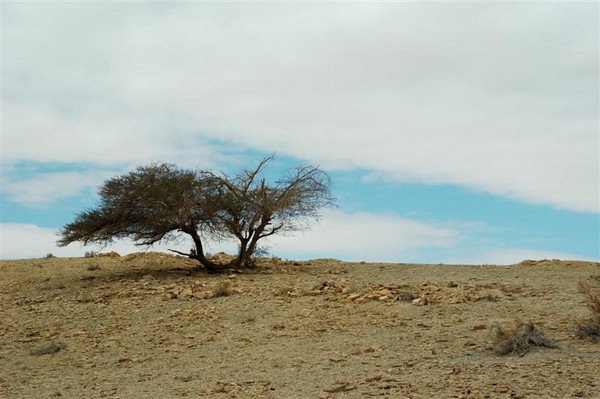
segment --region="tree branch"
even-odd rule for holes
[[[185,256],[189,258],[194,258],[194,254],[192,253],[186,253],[178,251],[178,250],[169,249],[167,250],[178,254],[181,255]]]

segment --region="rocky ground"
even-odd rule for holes
[[[264,258],[255,270],[217,275],[197,271],[191,260],[164,254],[151,253],[71,259],[55,258],[0,262],[0,398],[358,398],[379,397],[402,398],[541,398],[600,397],[600,344],[575,337],[576,322],[591,315],[577,286],[579,281],[599,281],[600,263],[548,261],[526,262],[509,267],[347,263],[327,259],[298,263]],[[502,356],[495,353],[496,333],[518,319],[531,324],[558,348],[537,347],[525,354],[514,353]]]

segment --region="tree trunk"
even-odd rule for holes
[[[240,239],[240,246],[236,260],[232,262],[234,263],[236,268],[243,267],[241,266],[246,265],[246,260],[248,256],[249,252],[248,251],[248,240],[246,239]]]
[[[265,228],[269,220],[262,222],[260,226],[255,230],[247,246],[245,260],[244,258],[243,263],[246,267],[250,265],[252,261],[252,257],[256,249],[256,244],[257,246],[258,241],[261,237],[261,235]]]
[[[185,255],[186,255],[190,258],[196,260],[210,272],[216,273],[225,271],[226,270],[239,267],[239,258],[229,263],[222,264],[213,262],[205,257],[201,239],[196,230],[184,231],[191,236],[195,246],[195,250],[190,252],[189,254],[185,254],[178,251],[172,250],[170,251]]]

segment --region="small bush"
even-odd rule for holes
[[[97,256],[98,256],[97,252],[93,251],[86,251],[84,255],[85,258],[93,258]]]
[[[282,296],[288,297],[293,295],[296,293],[297,289],[293,287],[280,287],[274,291],[274,295],[278,297],[284,297]]]
[[[222,297],[227,296],[231,296],[233,293],[233,288],[230,282],[226,281],[220,283],[212,290],[212,294],[211,297],[214,298]]]
[[[589,320],[578,322],[576,334],[578,338],[583,339],[588,339],[594,342],[600,342],[600,325],[597,321],[593,323]]]
[[[596,342],[600,342],[600,284],[597,286],[587,283],[579,282],[579,292],[584,295],[586,304],[592,315],[590,318],[578,321],[576,335],[582,339],[586,338]]]
[[[418,296],[415,292],[408,290],[402,290],[397,292],[396,300],[398,301],[405,302],[411,302],[415,299],[419,297]]]
[[[56,258],[54,257],[56,256],[51,253],[47,253],[45,257],[47,259]]]
[[[30,355],[39,356],[45,355],[48,354],[53,354],[58,352],[65,348],[65,345],[61,343],[53,343],[45,345],[30,350]]]
[[[502,356],[507,355],[518,354],[522,356],[529,352],[536,347],[559,348],[556,344],[545,336],[532,322],[524,323],[520,321],[516,321],[512,324],[504,327],[497,325],[493,327],[494,340],[491,349],[497,354]]]
[[[500,300],[500,298],[498,296],[491,293],[489,293],[484,296],[482,296],[479,300],[483,301],[494,302],[499,302]]]

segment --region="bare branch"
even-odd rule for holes
[[[194,258],[195,256],[195,254],[190,252],[191,253],[186,253],[178,251],[179,250],[168,249],[168,251],[176,253],[180,255],[182,255],[190,258]]]

